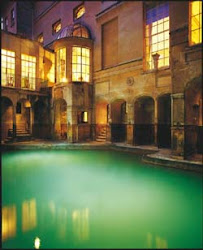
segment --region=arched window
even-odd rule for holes
[[[87,29],[87,28],[79,24],[76,24],[75,26],[74,24],[72,36],[87,38],[89,38],[89,33]]]

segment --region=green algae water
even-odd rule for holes
[[[57,151],[45,151],[21,151],[5,153],[2,156],[2,244],[3,248],[33,249],[54,248],[202,248],[202,179],[200,174],[179,170],[147,165],[142,163],[138,157],[132,154],[111,151],[81,150]]]

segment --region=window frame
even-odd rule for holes
[[[91,71],[91,48],[83,46],[74,45],[72,46],[71,55],[71,78],[72,82],[83,82],[90,83]],[[81,63],[80,64],[78,63],[73,63],[73,48],[80,48],[81,50],[80,58],[81,57],[82,59],[82,49],[88,49],[89,51],[89,65],[87,64],[83,64],[81,59]],[[77,73],[81,75],[79,76],[82,77],[83,71],[82,72],[82,67],[83,65],[88,66],[89,66],[89,75],[87,74],[89,76],[89,80],[87,81],[83,80],[77,81],[78,80],[73,80],[73,73]],[[77,68],[77,65],[81,66],[80,67],[80,72],[73,72],[73,65],[75,64]]]
[[[65,47],[61,47],[56,50],[56,76],[55,74],[57,84],[58,84],[62,83],[67,82],[67,48]],[[61,52],[59,51],[65,49],[65,69],[64,73],[65,77],[61,78],[60,73],[61,75],[61,64],[59,64],[58,59],[58,55],[57,53],[59,53],[59,61],[61,57],[60,58],[60,54]],[[61,79],[65,78],[64,81]],[[60,67],[60,71],[59,69]]]
[[[44,42],[44,39],[43,32],[41,33],[37,36],[37,41],[41,44],[45,43]],[[42,37],[42,42],[40,42],[40,40]]]
[[[189,15],[188,22],[189,20],[188,27],[188,32],[189,30],[188,35],[188,44],[190,47],[197,46],[202,44],[202,41],[198,43],[192,43],[192,35],[191,37],[192,31],[192,26],[191,28],[192,24],[191,26],[192,20],[192,2],[194,2],[194,0],[193,1],[189,1],[188,4],[189,11]],[[197,29],[200,30],[203,28],[201,27],[199,28]],[[202,1],[198,1],[201,2],[202,4]],[[201,14],[202,16],[202,11]],[[200,16],[200,13],[199,14]]]
[[[148,37],[146,33],[147,19],[147,11],[160,6],[161,5],[165,4],[169,4],[167,0],[166,2],[159,2],[158,4],[154,3],[151,4],[145,3],[143,10],[143,19],[144,17],[143,26],[143,39],[143,50],[144,54],[143,63],[143,67],[144,71],[153,71],[155,68],[155,66],[151,67],[152,66],[147,66],[149,54],[147,52],[147,38],[148,40],[152,39],[153,36],[158,36],[159,34],[163,34],[163,37],[165,36],[164,33],[167,31],[169,36],[168,39],[164,39],[162,41],[158,41],[158,39],[156,43],[149,42],[148,46],[149,46],[151,52],[153,44],[164,43],[164,46],[162,50],[168,49],[169,50],[168,52],[169,54],[166,58],[164,52],[164,58],[163,56],[164,62],[165,65],[165,59],[168,58],[169,62],[169,64],[168,65],[158,66],[159,71],[160,70],[168,68],[170,68],[170,12],[168,16],[169,20],[167,21],[169,26],[167,30],[166,30],[164,30],[164,26],[163,27],[163,31],[162,32],[158,32],[158,29],[157,32],[154,34],[149,36]],[[169,46],[167,47],[165,47],[165,41],[166,41],[168,40]],[[157,23],[159,20],[163,20],[162,22],[163,24],[164,25],[165,21],[162,19],[167,18],[165,17],[156,21]],[[151,54],[151,58],[150,62],[154,64],[153,58]],[[153,54],[155,54],[159,52],[158,48]],[[158,23],[157,25],[157,30],[158,28]]]
[[[16,55],[15,51],[13,51],[5,49],[2,48],[1,51],[1,80],[2,86],[9,87],[15,87],[16,81]],[[7,78],[13,76],[13,83],[10,83],[10,81],[7,82]],[[2,59],[3,61],[3,56],[7,57],[6,58],[5,62],[6,64],[6,65],[4,68],[2,63],[3,62]],[[3,85],[3,79],[2,75],[5,75],[6,79],[5,81],[5,85]],[[8,55],[7,53],[9,52],[10,54],[10,52],[14,53],[14,56]],[[8,68],[7,64],[14,65],[13,69],[11,66]],[[6,51],[6,54],[2,54],[2,50],[4,50]],[[13,74],[8,72],[8,70],[10,71],[14,71],[14,73]],[[3,69],[6,69],[6,71],[4,74]]]
[[[21,56],[21,87],[22,89],[26,89],[33,90],[35,91],[37,86],[36,85],[37,62],[37,57],[35,56],[30,55],[22,53]],[[29,74],[30,73],[32,72],[28,71],[31,69],[32,68],[33,71],[33,67],[28,67],[25,68],[29,70],[27,71],[27,70],[23,71],[22,69],[23,63],[24,61],[26,65],[26,66],[30,64],[33,64],[34,66],[34,77],[30,77]],[[23,78],[27,78],[28,80],[28,87],[26,86],[22,86]],[[28,60],[22,58],[23,56],[27,56],[28,58]],[[27,73],[28,75],[29,76],[25,75],[24,77],[23,72]],[[32,80],[33,78],[33,82],[31,81],[30,83],[30,79]],[[32,60],[29,59],[33,58],[32,59]]]
[[[73,21],[79,20],[79,19],[83,17],[86,12],[85,4],[83,3],[81,4],[80,4],[73,9]],[[81,16],[77,18],[77,14],[80,9],[81,9],[84,8],[84,12]]]
[[[54,35],[58,33],[62,28],[61,19],[58,19],[57,21],[52,24],[52,35]],[[61,26],[59,30],[57,32],[56,30],[56,26],[57,26],[60,25]]]

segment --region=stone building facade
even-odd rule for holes
[[[30,102],[30,109],[37,110],[30,115],[31,133],[34,137],[49,138],[71,142],[78,142],[90,140],[121,142],[133,145],[156,145],[160,148],[171,148],[173,156],[181,159],[197,153],[202,153],[202,146],[200,142],[202,135],[202,70],[201,10],[202,6],[200,1],[169,2],[165,1],[66,1],[47,1],[33,3],[32,12],[33,19],[32,26],[32,40],[19,37],[16,30],[7,30],[17,35],[2,31],[2,49],[16,52],[15,86],[2,86],[2,92],[4,97],[9,99],[2,104],[7,107],[10,100],[15,111],[18,100],[25,99]],[[40,86],[33,90],[22,88],[22,63],[19,59],[22,53],[36,57],[36,77]],[[13,120],[13,129],[16,123],[14,110],[13,115],[3,114],[3,123],[7,124],[7,119]],[[6,138],[8,133],[12,128],[11,123],[7,129],[5,125],[2,139]],[[4,11],[4,19],[9,12],[8,7]],[[25,94],[22,98],[20,93]]]

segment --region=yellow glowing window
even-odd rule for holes
[[[36,57],[27,55],[25,54],[21,54],[21,86],[22,88],[26,88],[30,89],[35,90],[36,86]]]
[[[61,20],[59,20],[53,24],[52,27],[52,34],[54,34],[60,31],[61,29]]]
[[[44,41],[43,34],[41,34],[37,37],[39,38],[37,39],[39,43],[43,43]]]
[[[86,48],[77,47],[73,47],[72,50],[72,81],[89,82],[90,78],[90,49]]]
[[[57,65],[57,81],[58,83],[63,82],[67,82],[66,73],[66,48],[62,48],[56,51]]]
[[[75,10],[74,8],[74,18],[75,20],[80,18],[81,17],[85,14],[85,9],[84,5],[82,5],[78,6]]]
[[[14,205],[10,206],[6,206],[2,208],[2,239],[3,241],[7,239],[8,238],[15,237],[16,233],[17,216],[16,211],[16,206]]]
[[[2,49],[1,52],[1,80],[2,86],[7,86],[14,87],[15,85],[15,52]]]
[[[153,54],[159,53],[158,54],[160,55],[158,65],[159,68],[164,66],[168,66],[169,64],[169,7],[168,3],[164,3],[157,6],[153,8],[150,8],[146,10],[146,16],[145,37],[145,45],[146,65],[146,69],[154,69]]]
[[[190,4],[190,20],[189,37],[190,45],[192,45],[202,43],[202,1],[191,1]]]

